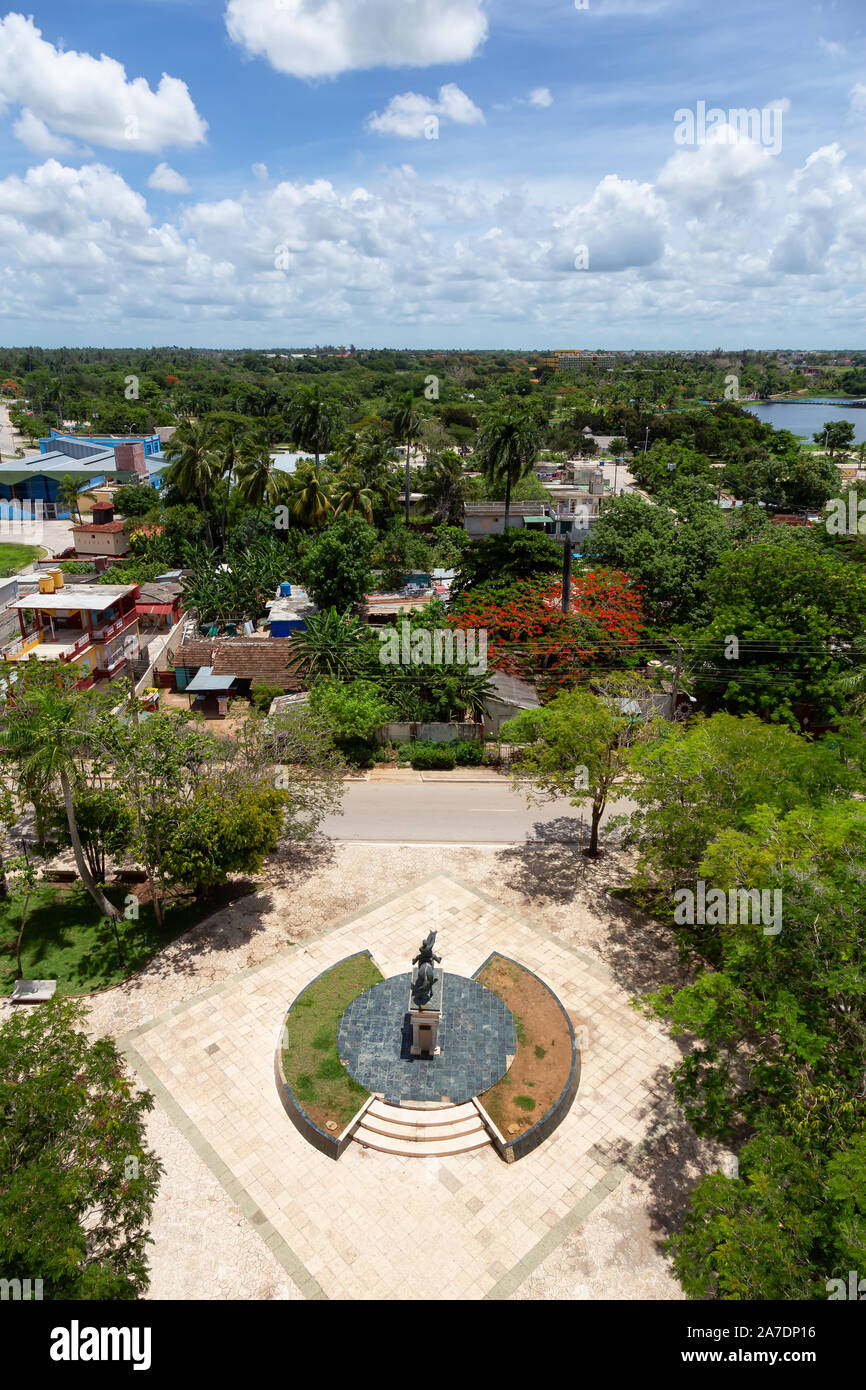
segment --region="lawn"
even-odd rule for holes
[[[300,994],[287,1018],[282,1060],[284,1076],[296,1099],[314,1122],[322,1128],[332,1127],[338,1132],[342,1130],[370,1094],[352,1079],[341,1063],[337,1047],[337,1031],[341,1017],[352,1000],[384,978],[365,951],[344,960],[322,975]]]
[[[114,928],[103,920],[92,900],[80,883],[69,886],[40,882],[30,902],[30,909],[23,940],[22,963],[24,978],[56,979],[58,993],[77,995],[116,984],[142,968],[171,941],[247,889],[237,883],[227,885],[222,895],[203,903],[190,892],[179,897],[167,908],[165,930],[158,930],[150,903],[140,904],[138,921],[121,919],[117,925],[126,967],[119,964]],[[15,947],[20,921],[20,905],[2,901],[0,905],[0,994],[11,994],[16,977]],[[121,907],[129,888],[110,887],[108,897]]]
[[[0,543],[0,578],[4,578],[12,575],[47,553],[42,547],[9,542],[11,543]]]

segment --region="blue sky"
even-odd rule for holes
[[[290,345],[335,341],[374,346],[857,346],[866,307],[866,25],[861,0],[815,5],[796,0],[731,0],[720,9],[693,0],[533,0],[75,0],[32,0],[24,12],[0,2],[0,338],[4,343]],[[697,112],[699,103],[724,115],[687,145],[675,142],[676,112]],[[728,115],[738,108],[766,112],[763,131]]]

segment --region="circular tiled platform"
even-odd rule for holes
[[[514,1018],[503,1000],[474,980],[445,972],[443,995],[443,1018],[439,1028],[440,1057],[414,1059],[410,1054],[411,1032],[407,1015],[411,977],[408,972],[380,982],[356,998],[343,1014],[338,1031],[338,1052],[354,1079],[369,1091],[382,1093],[390,1104],[407,1101],[464,1103],[488,1089],[502,1077],[518,1046]]]

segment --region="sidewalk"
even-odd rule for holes
[[[352,781],[383,782],[397,784],[416,784],[424,782],[493,782],[502,780],[504,775],[495,769],[482,767],[464,767],[451,770],[427,771],[416,771],[409,767],[379,765],[364,773],[357,773],[346,779]]]

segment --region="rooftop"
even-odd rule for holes
[[[124,585],[65,585],[59,590],[52,593],[33,593],[15,600],[8,605],[9,609],[24,609],[45,611],[70,610],[82,609],[90,611],[103,611],[111,607],[122,597],[135,593],[138,587],[134,583]]]

